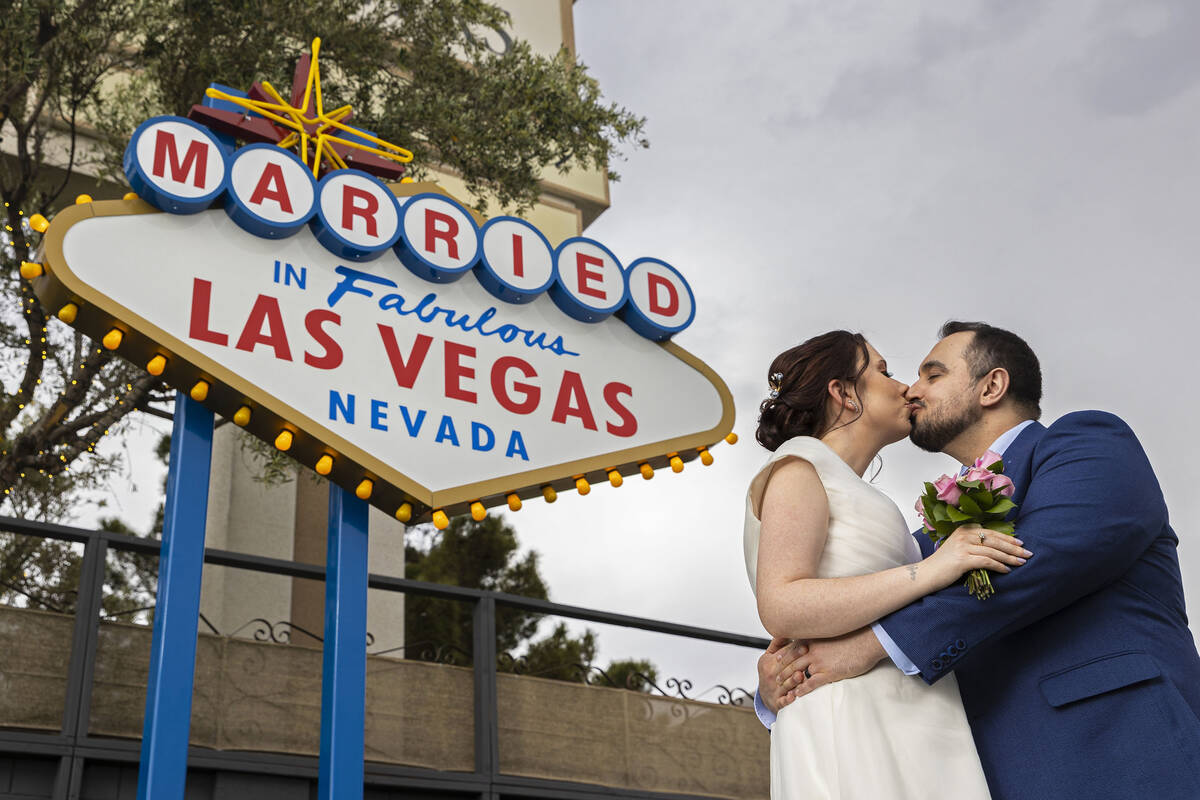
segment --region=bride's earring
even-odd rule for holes
[[[859,410],[857,403],[852,400],[848,402],[852,411],[857,413]]]

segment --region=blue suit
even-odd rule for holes
[[[1155,800],[1195,800],[1200,797],[1200,658],[1187,625],[1175,534],[1155,475],[1133,432],[1121,419],[1103,412],[1087,411],[1066,415],[1047,428],[1034,422],[1004,452],[1005,473],[1015,482],[1015,533],[1035,556],[1008,574],[991,576],[997,593],[983,602],[969,595],[961,583],[934,593],[882,619],[879,623],[930,684],[953,670],[994,800],[1146,797]],[[927,536],[916,534],[926,555],[932,550]]]

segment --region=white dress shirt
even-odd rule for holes
[[[879,624],[874,622],[871,627],[873,632],[894,664],[907,675],[917,675],[920,671],[912,660],[908,658]],[[1024,429],[1035,420],[1025,420],[1002,434],[988,449],[1001,456]],[[766,708],[761,699],[759,692],[756,690],[754,698],[754,708],[759,719],[768,730],[774,725],[776,715]],[[963,472],[968,468],[964,465]]]

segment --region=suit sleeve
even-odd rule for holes
[[[898,647],[917,665],[924,680],[931,684],[951,670],[974,647],[1032,624],[1121,577],[1151,544],[1168,522],[1160,487],[1145,454],[1130,428],[1116,416],[1100,412],[1077,412],[1054,423],[1036,445],[1025,494],[1015,517],[1016,535],[1034,555],[1027,563],[1006,574],[991,573],[996,593],[987,600],[974,599],[959,582],[882,618],[879,622]]]

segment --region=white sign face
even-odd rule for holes
[[[110,304],[109,314],[165,352],[230,390],[209,402],[227,416],[244,403],[313,438],[328,452],[435,509],[574,478],[619,467],[636,473],[637,463],[716,443],[732,426],[732,399],[719,377],[676,347],[653,342],[616,317],[594,324],[568,317],[545,292],[524,303],[504,302],[471,277],[441,284],[417,277],[396,257],[350,264],[329,251],[308,230],[286,239],[266,239],[241,231],[220,209],[189,215],[147,213],[83,216],[70,224],[61,240],[61,262],[50,258],[52,273],[80,303]],[[521,238],[526,274],[547,277],[548,247],[533,238]],[[645,300],[651,310],[676,299],[681,308],[663,318],[675,319],[691,296],[659,288]],[[507,247],[529,232],[513,227],[497,234]],[[616,292],[602,267],[596,285]],[[326,179],[319,198],[338,184]],[[503,265],[514,282],[512,259]]]

